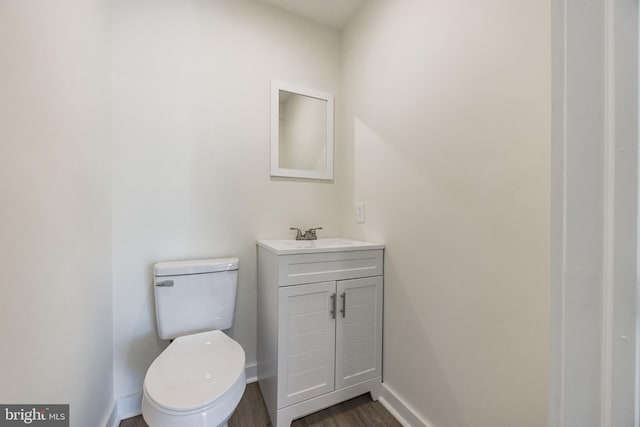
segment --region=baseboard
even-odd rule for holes
[[[117,426],[116,420],[117,416],[117,412],[116,410],[117,406],[117,402],[115,400],[111,403],[110,407],[103,420],[99,425],[105,427],[110,427]]]
[[[114,402],[112,410],[107,422],[101,425],[107,427],[119,427],[120,422],[125,419],[142,414],[141,413],[141,403],[142,393],[136,393],[119,399],[118,401]]]
[[[395,391],[383,382],[382,387],[382,392],[379,401],[404,427],[434,427],[432,424],[421,418],[413,408],[401,399]]]
[[[250,365],[246,365],[245,368],[246,380],[247,384],[253,383],[258,381],[257,374],[257,364],[255,363]]]
[[[141,413],[142,393],[136,393],[122,398],[118,400],[117,408],[118,414],[118,424],[122,420],[140,415]]]
[[[114,402],[112,410],[108,419],[105,423],[101,424],[106,427],[119,427],[120,422],[125,419],[141,415],[141,411],[142,393],[136,393],[119,399],[117,402]],[[257,364],[252,364],[245,367],[246,380],[247,384],[257,382]]]

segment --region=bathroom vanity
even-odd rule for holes
[[[344,239],[321,239],[310,241],[280,240],[258,240],[258,380],[273,427],[289,427],[293,420],[365,393],[370,392],[373,400],[377,400],[380,395],[382,355],[383,245]]]

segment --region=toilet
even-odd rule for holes
[[[245,367],[245,353],[241,346],[223,332],[232,326],[235,306],[239,260],[235,257],[186,261],[161,262],[154,265],[154,289],[158,334],[161,339],[174,341],[153,361],[146,374],[143,387],[142,414],[149,427],[224,427],[236,408],[244,392],[246,384]]]

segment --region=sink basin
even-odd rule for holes
[[[315,240],[258,240],[256,244],[270,251],[279,255],[288,254],[304,253],[323,252],[331,252],[361,250],[383,249],[384,245],[376,243],[366,242],[342,238],[327,238]]]

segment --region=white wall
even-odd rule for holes
[[[0,290],[0,403],[70,403],[71,426],[97,426],[110,413],[113,393],[112,381],[111,226],[109,48],[109,2],[101,0],[80,0],[41,1],[3,0],[0,4],[0,200],[0,269],[3,275]]]
[[[386,243],[385,276],[384,383],[433,427],[546,426],[548,416],[550,135],[550,16],[549,2],[500,0],[439,2],[418,0],[400,2],[373,0],[343,32],[343,118],[345,145],[336,155],[347,160],[337,175],[354,186],[343,193],[345,234]],[[367,224],[354,224],[353,202],[367,203]]]
[[[157,0],[122,0],[114,2],[113,25],[113,243],[115,355],[115,397],[139,393],[147,368],[167,343],[157,340],[151,282],[151,264],[163,260],[236,255],[240,257],[239,290],[235,324],[231,334],[245,348],[248,364],[255,363],[256,329],[256,238],[291,237],[288,227],[324,226],[323,236],[340,235],[338,206],[341,183],[315,183],[269,178],[270,79],[275,78],[339,95],[340,52],[339,33],[263,4],[238,0],[186,1]]]

